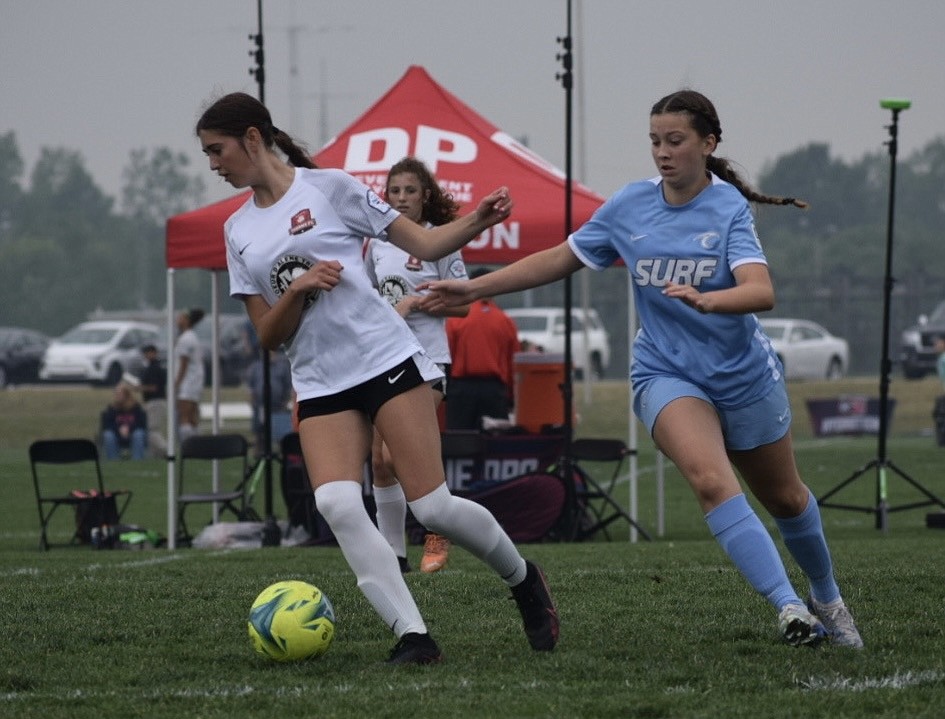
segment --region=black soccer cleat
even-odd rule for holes
[[[419,664],[423,665],[441,662],[444,658],[438,646],[429,634],[409,633],[403,635],[391,651],[389,657],[385,663],[394,665],[407,664]]]
[[[559,621],[555,605],[542,570],[532,562],[526,560],[527,571],[525,580],[510,589],[517,604],[523,620],[525,632],[531,647],[536,651],[550,651],[554,649],[559,637]]]

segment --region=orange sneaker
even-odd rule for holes
[[[428,533],[425,538],[424,549],[420,564],[420,568],[421,572],[430,573],[436,572],[444,568],[448,561],[448,556],[450,545],[450,541],[444,536],[433,533]]]

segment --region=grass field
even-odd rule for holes
[[[924,498],[910,483],[887,471],[891,512],[885,533],[873,525],[877,472],[869,468],[836,498],[867,511],[822,510],[839,580],[868,646],[861,653],[832,647],[793,649],[778,643],[773,610],[749,589],[711,539],[690,493],[672,467],[666,467],[666,531],[657,541],[629,543],[625,526],[613,542],[526,545],[522,551],[545,567],[559,606],[563,634],[556,652],[536,655],[527,646],[509,593],[490,571],[459,549],[453,552],[448,569],[435,575],[409,574],[407,580],[448,660],[440,666],[392,669],[381,664],[394,640],[362,596],[337,548],[272,548],[251,550],[99,551],[77,546],[38,552],[38,524],[26,453],[28,442],[40,436],[88,436],[109,392],[96,389],[42,388],[0,392],[0,622],[7,640],[0,645],[0,717],[114,718],[323,716],[590,717],[939,717],[945,700],[945,531],[925,528],[925,514],[935,508],[895,509]],[[244,627],[249,605],[262,587],[283,578],[302,578],[317,584],[332,598],[339,618],[335,644],[321,660],[295,665],[270,664],[254,656]],[[876,458],[876,437],[813,439],[802,407],[805,397],[875,393],[875,382],[853,380],[846,384],[791,384],[799,465],[814,493],[823,494]],[[929,437],[936,382],[893,384],[897,407],[888,444],[888,459],[938,496],[945,496],[944,450]],[[162,460],[105,464],[107,483],[136,492],[125,519],[161,531],[166,527],[166,468]],[[595,384],[590,404],[575,391],[579,436],[626,436],[626,386],[621,383]],[[641,433],[640,523],[655,527],[654,453]],[[65,514],[55,533],[64,542],[73,529]],[[789,572],[802,593],[802,578],[789,561]],[[416,567],[420,548],[409,549]],[[224,398],[243,399],[240,389]]]

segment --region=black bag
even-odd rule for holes
[[[101,494],[96,491],[84,492],[75,490],[72,494],[80,499],[76,504],[76,533],[81,542],[85,544],[90,544],[98,548],[108,548],[113,547],[117,539],[119,517],[116,498],[112,493],[108,492]]]

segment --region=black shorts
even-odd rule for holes
[[[392,398],[426,382],[412,357],[375,377],[356,386],[335,394],[303,400],[298,403],[298,416],[300,422],[309,417],[328,415],[350,410],[364,411],[373,421],[380,407]]]

